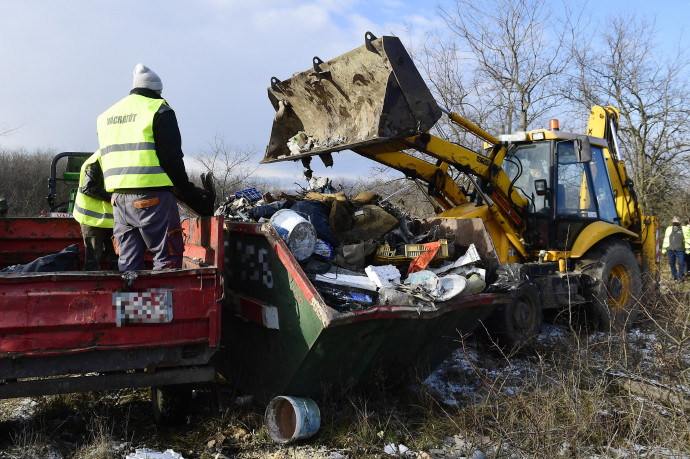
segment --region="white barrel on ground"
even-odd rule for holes
[[[312,400],[307,398],[284,396],[276,396],[269,404],[266,410],[265,417],[265,421],[268,432],[271,438],[278,443],[288,443],[314,435],[320,429],[320,411],[316,403]]]
[[[313,225],[307,220],[296,212],[289,209],[283,209],[278,211],[271,217],[269,221],[275,228],[288,247],[294,257],[298,260],[303,260],[311,256],[314,251],[316,244],[316,232]]]

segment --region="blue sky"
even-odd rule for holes
[[[164,95],[178,115],[186,157],[208,149],[216,136],[221,136],[227,144],[255,148],[262,155],[269,136],[274,112],[265,93],[272,75],[282,79],[310,67],[313,55],[327,60],[361,45],[367,30],[378,36],[393,33],[406,38],[406,25],[410,25],[416,35],[443,25],[435,12],[436,0],[386,0],[382,1],[336,0],[255,0],[143,1],[123,0],[112,2],[64,0],[20,1],[0,0],[0,54],[3,64],[0,73],[0,131],[16,129],[8,135],[0,137],[0,148],[49,148],[59,151],[94,151],[97,147],[95,117],[130,91],[134,65],[141,61],[159,74],[164,82]],[[616,11],[634,12],[656,20],[664,45],[676,45],[688,23],[690,0],[661,2],[610,0],[590,3],[587,15],[594,20]],[[351,153],[335,154],[336,170],[313,167],[318,175],[359,176],[372,165]],[[260,175],[299,178],[302,169],[298,162],[261,166]]]

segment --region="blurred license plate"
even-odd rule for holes
[[[172,291],[161,289],[151,289],[140,292],[117,292],[113,294],[113,306],[116,311],[116,323],[118,327],[128,323],[169,323],[173,320]]]

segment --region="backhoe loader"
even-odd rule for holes
[[[601,329],[625,330],[636,317],[644,291],[653,286],[658,276],[658,218],[644,215],[622,158],[617,136],[618,111],[613,107],[592,107],[586,136],[560,131],[557,120],[552,120],[548,129],[494,136],[468,120],[439,106],[398,37],[377,37],[367,31],[364,45],[326,62],[315,56],[311,68],[282,81],[273,76],[267,93],[276,112],[263,163],[301,159],[306,166],[315,154],[331,166],[333,152],[348,150],[402,172],[406,176],[424,185],[440,219],[480,218],[485,222],[502,263],[523,263],[527,280],[513,303],[499,307],[492,317],[493,331],[507,345],[521,344],[538,333],[545,308],[566,308],[583,312]],[[429,133],[442,116],[481,139],[488,147],[479,153]],[[458,176],[469,186],[461,186]]]

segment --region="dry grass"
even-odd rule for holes
[[[522,379],[516,392],[510,371],[499,372],[489,379],[484,368],[473,368],[481,383],[483,397],[479,402],[462,405],[447,415],[462,431],[487,436],[497,453],[503,449],[527,457],[586,457],[593,453],[614,456],[623,452],[637,458],[641,448],[659,448],[687,454],[690,449],[690,392],[687,378],[690,361],[688,306],[687,296],[680,291],[666,296],[656,304],[645,309],[642,323],[636,332],[622,335],[594,334],[583,336],[577,333],[567,336],[568,344],[565,351],[547,347],[537,350],[537,361],[530,364],[530,371]],[[503,368],[514,368],[515,362],[503,361]]]
[[[416,451],[437,451],[445,447],[469,455],[476,449],[481,449],[490,457],[658,457],[665,454],[675,457],[690,454],[690,385],[688,379],[690,360],[690,309],[687,292],[677,289],[644,310],[640,322],[630,334],[588,333],[562,326],[563,335],[559,343],[550,342],[538,347],[532,356],[503,356],[494,352],[487,355],[472,339],[463,339],[466,375],[456,368],[448,371],[445,377],[472,380],[473,391],[455,399],[451,405],[428,385],[418,384],[417,390],[401,395],[399,391],[385,395],[353,396],[348,401],[353,407],[336,406],[335,422],[326,426],[319,439],[327,445],[373,454],[381,452],[386,443],[402,443]]]

